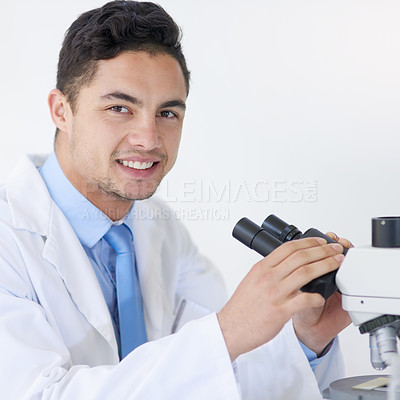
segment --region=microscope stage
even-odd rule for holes
[[[346,378],[335,381],[330,384],[330,387],[323,392],[323,398],[333,400],[385,400],[389,388],[380,386],[370,390],[360,389],[354,389],[354,386],[360,385],[378,378],[388,378],[388,375],[367,375],[365,376],[359,376]]]

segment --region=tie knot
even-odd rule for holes
[[[132,253],[133,249],[133,237],[131,231],[124,223],[120,225],[113,225],[109,230],[104,236],[104,238],[114,250],[117,254]]]

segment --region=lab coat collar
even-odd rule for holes
[[[43,164],[46,158],[46,155],[33,155],[31,156],[24,156],[17,162],[16,166],[5,181],[5,187],[7,199],[11,210],[12,223],[15,228],[31,231],[47,237],[50,229],[50,210],[53,202],[49,195],[45,184],[36,168]]]
[[[52,152],[39,171],[53,200],[65,215],[82,245],[91,248],[99,241],[110,228],[112,224],[111,219],[100,210],[75,188],[65,175],[59,163],[55,152]]]

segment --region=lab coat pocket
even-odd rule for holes
[[[176,333],[183,325],[192,320],[200,318],[205,316],[211,313],[210,310],[192,301],[182,297],[180,297],[177,302],[177,305],[174,314],[173,322],[171,330],[171,333]]]

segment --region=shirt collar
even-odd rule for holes
[[[55,152],[52,152],[39,171],[46,185],[53,200],[62,211],[71,225],[83,246],[91,248],[100,240],[113,224],[112,220],[100,210],[75,188],[64,174],[57,159]],[[125,222],[132,232],[131,219],[126,217],[115,223],[117,224]]]

